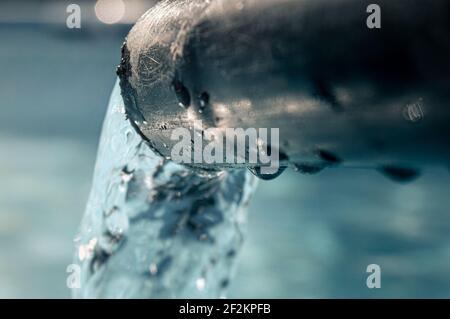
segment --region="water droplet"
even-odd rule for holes
[[[326,167],[323,165],[303,164],[294,164],[294,171],[304,174],[309,174],[311,175],[316,174],[323,170]]]
[[[383,166],[379,168],[380,172],[390,179],[397,182],[403,182],[405,183],[413,181],[419,177],[420,175],[420,171],[416,169],[412,168],[395,166]]]
[[[90,259],[92,257],[93,253],[94,250],[97,244],[97,238],[93,238],[85,245],[80,245],[78,251],[78,256],[80,261],[82,261],[86,259]]]
[[[201,108],[205,108],[209,103],[210,99],[209,94],[206,92],[202,92],[199,97],[199,103]]]
[[[80,245],[78,251],[78,257],[80,261],[82,261],[87,258],[87,255],[86,250],[84,245]]]
[[[276,178],[282,174],[285,171],[286,167],[287,166],[281,166],[276,173],[270,174],[262,174],[261,171],[261,167],[254,167],[248,168],[251,173],[257,177],[262,180],[272,180]]]
[[[156,275],[158,271],[158,267],[157,267],[156,263],[151,263],[149,267],[149,271],[151,275]]]
[[[318,153],[319,157],[323,160],[327,162],[337,164],[342,162],[341,158],[331,152],[323,150],[319,150]]]
[[[188,90],[183,84],[183,83],[177,80],[174,80],[172,84],[180,106],[184,108],[188,108],[190,106],[191,102],[191,98]]]
[[[125,184],[129,182],[133,177],[133,175],[134,171],[128,170],[128,168],[129,167],[125,166],[120,173],[121,182]]]
[[[90,250],[94,250],[95,247],[98,241],[97,238],[93,237],[95,238],[92,238],[88,243],[88,245],[87,245]]]
[[[196,287],[199,291],[203,291],[205,287],[206,282],[204,278],[198,278],[196,281]]]

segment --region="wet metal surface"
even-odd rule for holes
[[[205,127],[280,128],[280,149],[286,156],[285,165],[304,165],[318,167],[332,163],[347,167],[380,167],[393,165],[407,169],[429,165],[449,165],[450,75],[450,5],[448,1],[439,0],[425,5],[422,1],[379,1],[382,11],[382,29],[369,29],[366,25],[366,7],[371,2],[358,0],[332,1],[255,0],[207,1],[169,1],[152,9],[132,28],[125,45],[126,73],[119,74],[127,113],[142,134],[153,143],[156,150],[167,156],[175,142],[169,138],[173,128],[192,127],[194,120],[202,120]]]

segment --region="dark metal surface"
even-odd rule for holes
[[[131,31],[124,46],[122,62],[118,70],[127,113],[135,128],[164,156],[170,156],[170,151],[175,142],[169,139],[173,128],[192,127],[194,120],[203,120],[203,127],[280,128],[280,149],[288,164],[310,173],[330,164],[344,166],[381,167],[384,174],[411,177],[414,171],[406,169],[398,174],[397,167],[413,168],[428,165],[448,165],[450,161],[449,135],[450,131],[450,2],[445,0],[422,1],[388,0],[377,1],[381,8],[381,29],[369,29],[366,25],[368,1],[354,0],[330,1],[259,0],[193,1],[182,0],[161,3],[144,15]]]

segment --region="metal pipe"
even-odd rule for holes
[[[330,164],[352,167],[380,167],[389,174],[397,169],[449,164],[450,108],[450,2],[443,0],[427,1],[411,0],[377,0],[381,10],[381,28],[370,29],[366,24],[368,6],[372,1],[350,0],[330,1],[263,0],[165,1],[152,9],[139,20],[128,35],[118,73],[128,116],[137,130],[164,156],[168,156],[175,143],[170,137],[173,129],[180,127],[190,128],[196,120],[202,120],[204,127],[280,128],[280,150],[286,165],[294,165],[310,173]],[[194,163],[196,167],[216,168],[230,165]]]

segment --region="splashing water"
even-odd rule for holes
[[[256,179],[245,169],[216,172],[196,171],[169,161],[153,152],[133,129],[123,113],[116,110],[124,108],[119,87],[117,83],[112,94],[103,128],[91,192],[77,242],[75,261],[81,268],[81,288],[72,290],[75,298],[184,298],[223,297],[226,292],[224,282],[229,282],[242,241],[246,216],[245,209],[256,184]]]

